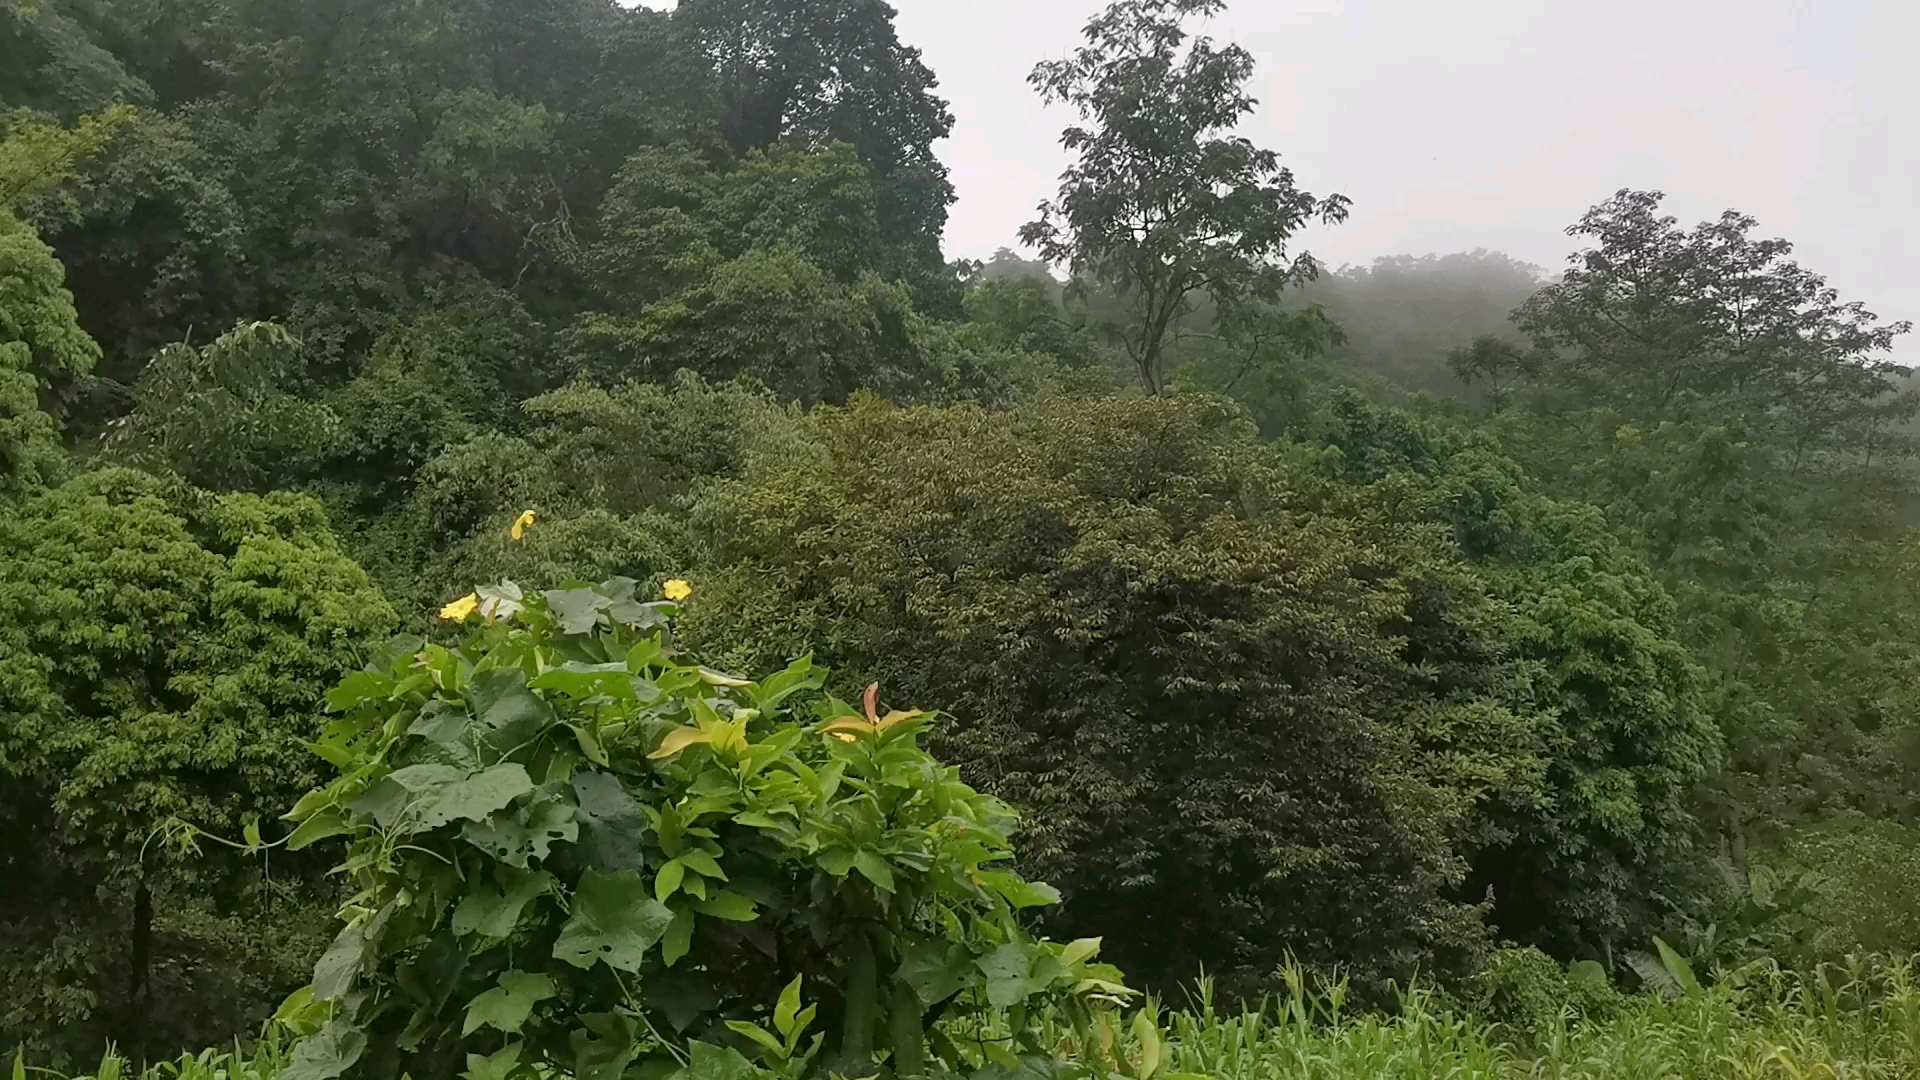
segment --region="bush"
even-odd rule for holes
[[[198,855],[152,840],[171,820],[237,836],[250,819],[272,815],[318,779],[303,746],[319,733],[316,711],[326,687],[357,664],[360,642],[392,633],[397,616],[334,540],[316,503],[296,496],[212,496],[130,471],[92,473],[5,508],[0,521],[0,861],[0,972],[9,989],[0,1009],[0,1042],[26,1040],[42,1050],[93,1053],[111,1033],[130,1051],[218,1042],[254,1028],[267,1017],[260,1002],[287,991],[310,960],[305,925],[316,902],[310,883],[326,868],[281,859],[269,888],[256,865],[218,850]]]
[[[826,673],[804,658],[758,683],[723,674],[674,650],[664,626],[675,605],[636,601],[634,581],[621,580],[530,595],[509,583],[481,590],[444,611],[468,632],[454,647],[410,641],[340,685],[327,700],[342,716],[315,747],[341,774],[293,809],[292,848],[344,834],[353,895],[341,912],[346,926],[281,1016],[313,1034],[299,1047],[285,1080],[325,1080],[338,1076],[507,1079],[547,1065],[593,1080],[687,1068],[689,1077],[754,1076],[750,1058],[783,1076],[872,1075],[879,1059],[897,1076],[955,1072],[989,1064],[944,1032],[986,1023],[1011,1032],[1010,1046],[987,1050],[993,1068],[1017,1067],[1015,1052],[1047,1059],[1033,1022],[1044,1005],[1092,1023],[1093,1009],[1126,993],[1115,970],[1092,963],[1098,942],[1035,942],[1020,929],[1017,912],[1055,902],[1057,894],[1004,869],[1015,815],[1005,804],[971,789],[917,746],[931,715],[880,709],[872,686],[860,711],[820,693]]]

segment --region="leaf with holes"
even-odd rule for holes
[[[531,859],[545,859],[555,842],[572,842],[578,838],[579,827],[573,806],[559,799],[551,799],[495,813],[485,821],[469,823],[462,828],[461,837],[499,860],[517,868],[527,868]]]
[[[544,974],[509,971],[500,975],[497,986],[478,995],[468,1006],[462,1028],[463,1036],[485,1026],[491,1026],[506,1033],[519,1033],[538,1002],[557,996],[557,991],[550,977]]]
[[[647,951],[661,939],[673,919],[673,912],[651,896],[641,875],[635,871],[606,874],[590,871],[583,875],[573,898],[573,912],[552,948],[554,957],[585,970],[599,961],[619,970],[639,972]]]

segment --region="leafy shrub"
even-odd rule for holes
[[[1536,1047],[1572,1022],[1602,1019],[1618,1005],[1622,996],[1611,986],[1604,968],[1595,961],[1579,961],[1568,968],[1535,948],[1508,948],[1494,951],[1481,971],[1476,974],[1467,1004],[1479,1019],[1500,1025],[1519,1046]]]
[[[751,1076],[748,1054],[782,1075],[872,1075],[878,1057],[898,1076],[981,1067],[946,1032],[987,1023],[1012,1035],[984,1055],[1002,1069],[1045,1051],[1032,1024],[1039,1006],[1059,1006],[1091,1023],[1093,1006],[1126,993],[1115,970],[1092,963],[1097,941],[1060,945],[1029,939],[1015,917],[1058,896],[1004,869],[1015,815],[1004,803],[974,791],[917,746],[929,714],[880,710],[871,686],[862,711],[820,694],[826,672],[804,659],[757,683],[718,672],[675,651],[663,627],[676,605],[636,601],[631,578],[602,584],[527,595],[510,583],[483,589],[443,611],[469,630],[456,646],[407,642],[333,691],[328,706],[343,715],[314,747],[341,775],[294,807],[292,848],[344,834],[353,895],[342,910],[346,926],[281,1016],[313,1034],[299,1048],[286,1080],[323,1080],[344,1074],[506,1080],[544,1063],[588,1080],[689,1069],[689,1077]]]
[[[259,866],[215,850],[198,856],[149,840],[173,818],[216,832],[239,834],[249,819],[275,813],[319,779],[303,746],[319,733],[316,711],[325,689],[358,663],[360,642],[392,633],[396,614],[335,542],[316,503],[296,496],[212,496],[130,471],[90,473],[0,511],[0,867],[0,974],[9,990],[0,1008],[0,1040],[92,1054],[109,1034],[136,1054],[145,1040],[171,1047],[217,1042],[255,1028],[266,1016],[259,1006],[298,982],[280,973],[310,964],[303,928],[314,894],[295,887],[326,868],[276,860],[274,888],[261,887]]]
[[[716,550],[708,594],[727,601],[693,608],[681,631],[757,665],[810,649],[853,675],[947,704],[955,718],[933,745],[973,782],[1033,814],[1023,865],[1064,891],[1048,925],[1065,936],[1104,935],[1111,958],[1154,988],[1172,989],[1205,969],[1227,994],[1268,992],[1288,954],[1385,1002],[1389,980],[1469,975],[1485,940],[1482,905],[1491,895],[1500,935],[1558,951],[1645,939],[1635,922],[1656,868],[1692,838],[1685,795],[1714,752],[1711,729],[1691,698],[1685,654],[1664,634],[1665,594],[1609,537],[1599,517],[1540,504],[1509,461],[1444,452],[1426,432],[1381,415],[1351,417],[1340,449],[1261,445],[1239,411],[1213,397],[1047,399],[1020,410],[896,408],[874,400],[810,415],[792,437],[751,453],[740,481],[710,487],[695,526]]]

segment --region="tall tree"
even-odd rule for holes
[[[932,151],[933,143],[949,135],[954,121],[944,101],[934,93],[937,81],[916,49],[900,43],[894,27],[895,9],[881,0],[683,0],[673,22],[715,79],[723,134],[735,152],[742,155],[784,141],[818,149],[833,141],[850,143],[874,175],[876,208],[883,235],[895,238],[888,274],[914,285],[922,309],[959,316],[959,282],[947,271],[939,242],[954,195],[946,168]]]
[[[1051,262],[1068,264],[1076,275],[1123,297],[1129,317],[1116,329],[1145,386],[1155,394],[1165,389],[1167,351],[1182,321],[1204,297],[1222,314],[1250,301],[1274,301],[1288,284],[1310,279],[1318,270],[1310,254],[1287,259],[1287,241],[1312,219],[1344,221],[1350,201],[1339,194],[1321,200],[1297,187],[1291,170],[1280,166],[1278,155],[1229,132],[1258,104],[1245,90],[1255,59],[1245,49],[1190,36],[1187,22],[1223,11],[1226,0],[1118,0],[1085,27],[1086,44],[1067,59],[1039,64],[1029,78],[1048,102],[1072,105],[1086,123],[1066,128],[1061,143],[1078,158],[1064,174],[1057,199],[1042,204],[1040,219],[1022,228],[1021,237]]]

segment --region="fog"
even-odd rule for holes
[[[1919,75],[1903,55],[1903,3],[1865,0],[1693,0],[1680,4],[1633,0],[1602,6],[1492,0],[1453,6],[1418,0],[1239,0],[1209,31],[1247,46],[1262,63],[1254,84],[1262,105],[1244,133],[1283,154],[1308,191],[1341,191],[1355,199],[1349,222],[1305,235],[1304,244],[1327,260],[1365,265],[1377,256],[1494,249],[1557,270],[1573,246],[1563,231],[1587,208],[1623,186],[1666,191],[1668,210],[1689,226],[1732,206],[1760,218],[1760,233],[1793,239],[1800,260],[1888,319],[1920,319],[1920,216],[1912,178],[1920,173]],[[958,121],[943,151],[959,193],[946,238],[952,256],[983,258],[1014,239],[1065,163],[1056,139],[1070,112],[1044,108],[1024,79],[1035,61],[1065,54],[1099,1],[896,0],[901,36],[925,52]],[[1909,337],[1901,347],[1904,360],[1920,363],[1920,350]]]

